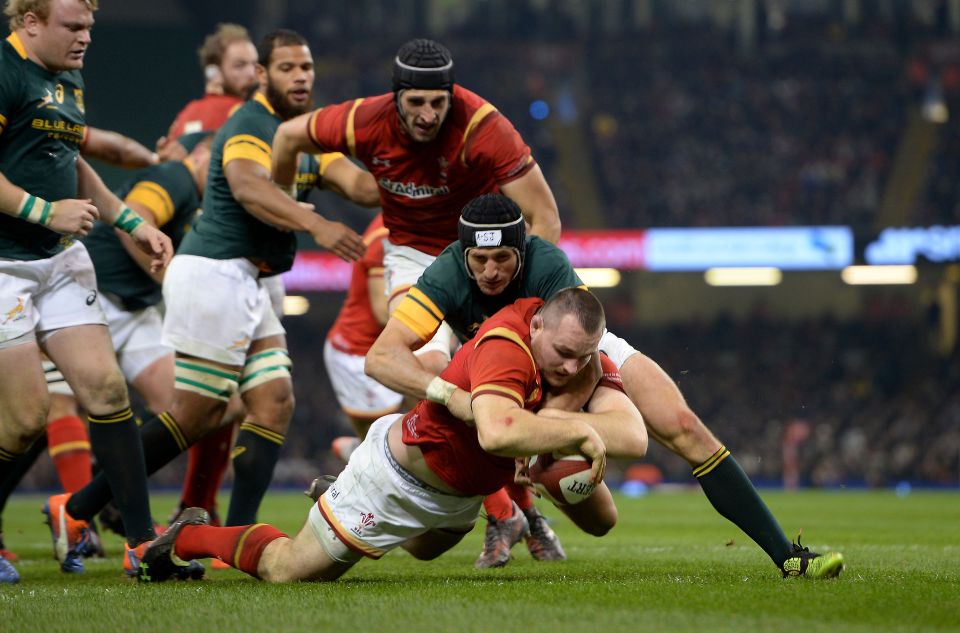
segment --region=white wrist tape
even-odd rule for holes
[[[18,210],[18,217],[29,222],[47,226],[52,218],[52,213],[53,203],[47,201],[29,193],[25,192]]]
[[[446,406],[449,402],[457,387],[453,384],[437,376],[431,380],[426,389],[426,400]]]

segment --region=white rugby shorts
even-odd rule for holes
[[[0,348],[11,347],[36,340],[38,333],[41,341],[58,329],[89,324],[106,325],[106,320],[97,298],[98,294],[93,264],[84,245],[75,241],[71,246],[50,258],[28,261],[0,259]]]
[[[402,395],[391,390],[364,373],[365,357],[344,352],[337,349],[327,340],[324,347],[324,362],[337,399],[344,412],[353,417],[374,419],[398,410],[403,399]]]
[[[402,415],[392,414],[381,418],[372,425],[366,438],[352,454],[346,467],[311,510],[307,521],[326,552],[334,559],[346,563],[355,562],[363,556],[376,559],[409,540],[436,528],[460,532],[468,532],[477,520],[483,501],[481,496],[457,496],[442,492],[421,481],[397,464],[390,455],[387,439],[389,428]]]
[[[435,261],[436,257],[416,250],[408,246],[396,245],[385,239],[384,244],[384,269],[385,291],[388,300],[397,292],[413,286],[428,266]],[[449,361],[452,355],[452,347],[457,340],[450,326],[443,322],[433,337],[414,353],[420,355],[435,351],[443,353]]]
[[[249,346],[254,340],[285,333],[273,308],[268,291],[258,278],[258,268],[246,258],[221,260],[189,255],[176,255],[169,266],[164,279],[163,290],[165,309],[161,342],[181,353],[212,361],[238,366],[244,365]]]
[[[605,329],[599,344],[599,350],[606,354],[616,365],[619,370],[629,357],[639,352],[634,348],[628,342]]]
[[[159,306],[156,305],[133,311],[125,310],[119,298],[108,293],[101,293],[100,298],[101,305],[106,316],[111,337],[121,371],[128,382],[133,382],[139,374],[157,360],[174,353],[174,348],[161,344],[162,320]]]

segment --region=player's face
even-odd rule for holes
[[[314,81],[314,65],[309,47],[300,45],[276,47],[272,52],[269,68],[264,70],[262,66],[258,66],[258,73],[261,83],[266,86],[266,97],[283,120],[288,120],[311,110],[313,106],[312,92]]]
[[[476,281],[479,288],[483,294],[490,296],[498,295],[503,292],[513,279],[519,265],[518,255],[514,249],[503,247],[470,249],[467,255],[467,264]]]
[[[225,49],[221,64],[219,68],[223,79],[223,91],[227,94],[243,98],[247,97],[258,85],[256,70],[257,60],[257,52],[255,47],[250,41],[232,41]]]
[[[399,99],[402,125],[406,132],[417,142],[428,142],[436,138],[445,119],[450,109],[450,93],[444,90],[431,90],[409,89],[401,92]]]
[[[83,61],[86,50],[91,41],[91,30],[94,23],[93,13],[83,0],[52,0],[49,15],[45,22],[30,12],[24,15],[24,28],[30,36],[28,47],[29,52],[47,69],[54,72],[79,69],[83,67]]]
[[[540,315],[535,315],[530,325],[531,343],[531,351],[545,381],[552,387],[563,387],[581,370],[586,366],[597,351],[601,334],[589,335],[580,326],[576,316],[568,314],[554,324],[548,326]]]

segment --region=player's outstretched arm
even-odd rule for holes
[[[329,221],[313,211],[312,205],[300,205],[271,182],[269,170],[255,161],[246,159],[234,159],[225,165],[224,172],[234,198],[250,213],[262,221],[280,229],[308,232],[317,244],[329,250],[345,261],[354,261],[362,257],[365,249],[361,236],[342,223]]]
[[[90,198],[99,211],[101,219],[129,234],[136,246],[151,257],[151,271],[157,272],[166,267],[173,255],[173,248],[170,238],[148,223],[107,188],[96,172],[82,157],[77,160],[78,178],[78,191],[81,196]]]
[[[368,172],[362,169],[342,155],[327,166],[322,175],[324,187],[331,189],[343,197],[359,205],[367,207],[377,207],[380,203],[380,197],[379,188],[373,176]]]
[[[56,232],[82,237],[88,234],[99,216],[99,212],[90,199],[67,199],[50,202],[37,197],[12,183],[0,173],[0,212],[26,221],[43,225]]]
[[[469,393],[442,379],[435,374],[425,369],[413,352],[423,345],[424,341],[408,326],[394,316],[388,319],[385,327],[366,355],[365,364],[365,373],[390,389],[416,399],[424,399],[444,405],[456,418],[469,422],[473,420]],[[426,339],[432,338],[433,332]]]
[[[598,433],[607,449],[608,455],[612,457],[634,459],[642,458],[646,453],[648,445],[648,437],[642,414],[623,392],[608,387],[598,386],[588,404],[586,412],[572,412],[551,408],[544,408],[537,412],[538,417],[556,419],[572,419],[581,421],[589,425]]]
[[[500,185],[502,193],[512,199],[521,209],[525,219],[530,226],[530,233],[555,244],[559,241],[561,232],[561,223],[556,201],[539,165],[535,165],[526,174],[512,181]]]
[[[120,241],[124,248],[137,265],[157,283],[162,283],[165,269],[154,271],[151,257],[140,249],[129,234],[118,228],[115,230]],[[143,218],[144,222],[154,227],[158,226],[155,211],[139,201],[123,200],[136,214]]]
[[[592,462],[591,482],[597,484],[602,480],[606,457],[606,447],[599,434],[588,424],[573,417],[553,417],[548,425],[537,415],[520,407],[510,398],[492,394],[482,394],[473,399],[473,408],[479,443],[484,450],[497,455],[509,457],[522,457],[555,451],[582,454]]]
[[[130,169],[144,168],[158,163],[159,159],[157,154],[135,140],[116,132],[87,126],[84,141],[81,147],[81,154],[87,158],[93,158],[112,165]]]
[[[287,190],[295,184],[299,152],[317,153],[322,148],[318,148],[309,136],[308,127],[309,120],[313,113],[311,112],[291,119],[281,124],[276,131],[272,146],[272,174],[273,180],[282,189]]]

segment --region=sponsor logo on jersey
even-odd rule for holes
[[[87,297],[85,301],[86,305],[89,306],[93,305],[97,298],[97,291],[93,290]]]
[[[413,199],[422,199],[447,195],[451,192],[448,186],[435,187],[427,185],[418,185],[412,182],[402,183],[392,181],[382,177],[378,182],[379,186],[391,193]]]
[[[44,131],[53,134],[67,135],[73,137],[78,140],[83,140],[85,125],[81,123],[72,123],[60,120],[49,120],[41,118],[36,118],[32,120],[31,127],[34,129]]]
[[[392,162],[388,159],[380,159],[376,157],[372,157],[372,165],[377,166],[390,167]]]
[[[45,89],[46,95],[42,97],[40,101],[37,105],[37,109],[43,108],[53,103],[54,97],[53,93],[49,89]],[[56,106],[51,106],[52,108],[56,108]]]

